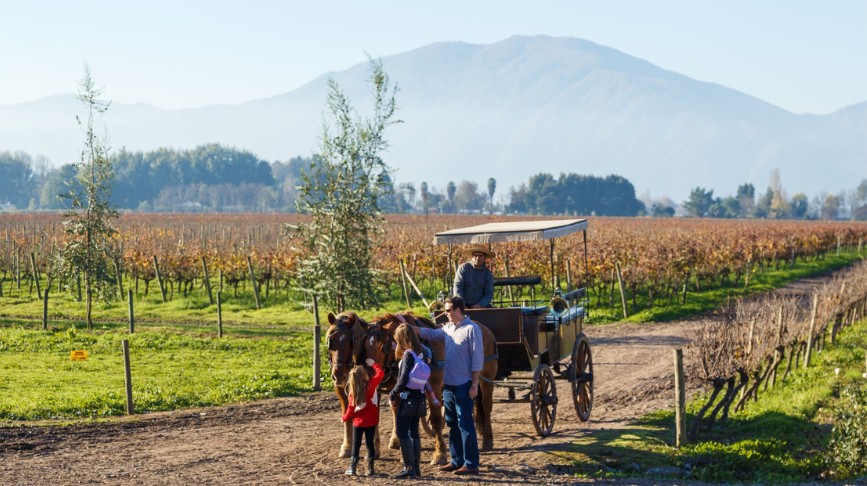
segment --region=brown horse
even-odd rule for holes
[[[379,333],[367,331],[363,345],[367,356],[382,364],[388,359],[381,350],[390,348],[385,342],[393,342],[394,331],[401,323],[394,314],[387,314],[372,320],[380,327]],[[482,451],[493,450],[493,437],[490,420],[492,403],[493,385],[489,382],[482,380],[481,392],[476,401],[476,420],[478,432],[482,435]],[[431,464],[445,464],[448,458],[447,449],[443,435],[444,421],[441,407],[433,407],[430,402],[428,420],[435,437],[435,451]],[[443,341],[422,342],[431,349],[435,363],[429,380],[438,399],[442,402],[442,383],[443,373],[442,364],[445,358],[445,346]],[[482,330],[486,360],[481,375],[484,379],[493,380],[497,372],[496,343],[492,333],[485,326],[479,325]],[[435,329],[441,327],[426,318],[407,314],[402,314],[407,321],[420,327]],[[389,448],[395,449],[399,447],[396,434],[393,430]],[[392,379],[385,387],[390,390],[396,380]],[[396,368],[393,372],[396,378]]]
[[[395,357],[393,347],[395,330],[403,323],[393,314],[386,314],[373,319],[371,324],[366,331],[363,343],[364,354],[383,366],[387,376],[378,390],[386,394],[392,390],[396,382],[399,360]],[[434,407],[428,397],[428,420],[434,432],[435,442],[435,451],[431,464],[445,464],[447,459],[447,449],[442,432],[444,423],[441,407]],[[442,385],[443,371],[441,367],[432,366],[429,381],[438,400],[442,401]],[[444,343],[440,342],[424,343],[431,349],[434,362],[442,362],[445,357]],[[410,323],[424,327],[437,328],[434,324],[427,320],[423,320],[408,314],[401,314]],[[399,440],[396,434],[396,428],[393,427],[389,445],[390,449],[399,449]],[[396,410],[392,409],[393,415],[396,419]]]
[[[326,333],[325,339],[328,345],[328,358],[330,366],[330,371],[335,390],[341,404],[341,415],[345,414],[348,404],[348,398],[345,388],[348,374],[354,364],[359,362],[359,356],[361,352],[361,339],[366,323],[355,314],[351,313],[342,313],[335,317],[332,313],[328,313],[328,321],[330,325]],[[353,426],[350,420],[344,423],[344,439],[338,457],[344,458],[349,456],[351,452],[351,442]]]

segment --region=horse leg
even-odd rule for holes
[[[493,392],[494,387],[491,382],[484,380],[480,380],[480,394],[477,403],[477,430],[482,436],[480,451],[486,452],[493,450],[492,414]],[[482,375],[489,380],[493,380],[498,365],[496,360],[492,360],[485,364]]]
[[[374,445],[375,457],[378,458],[380,457],[380,428],[378,422],[374,430]],[[377,392],[377,403],[380,404],[382,403],[382,394]],[[381,406],[378,411],[378,415],[381,416]]]
[[[429,416],[430,424],[435,434],[435,448],[433,457],[430,463],[432,465],[444,465],[447,463],[448,451],[443,432],[445,423],[444,422],[442,407],[433,407]],[[442,404],[442,392],[436,395]]]
[[[353,427],[351,421],[343,422],[344,432],[344,438],[338,456],[340,458],[348,458],[351,454]],[[337,386],[335,384],[335,390],[341,404],[341,417],[345,415],[348,405],[348,398],[343,387]]]
[[[393,450],[400,450],[400,442],[396,430],[396,420],[398,411],[396,407],[391,409],[393,416],[393,425],[392,432],[389,445],[389,448]]]

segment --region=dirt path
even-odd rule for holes
[[[383,448],[382,458],[377,461],[378,478],[349,478],[343,475],[349,460],[335,458],[342,438],[338,403],[333,393],[324,392],[241,405],[145,415],[90,425],[0,427],[0,484],[265,484],[400,483],[385,476],[399,469],[399,452]],[[689,320],[658,324],[612,324],[584,329],[592,344],[595,376],[595,400],[590,422],[580,424],[574,412],[568,383],[558,380],[559,403],[554,433],[546,439],[537,438],[531,421],[529,404],[494,403],[495,451],[482,454],[482,473],[478,479],[461,480],[427,465],[434,440],[423,437],[423,484],[482,481],[500,484],[573,484],[576,479],[556,473],[549,465],[558,463],[558,453],[591,430],[620,428],[647,412],[672,407],[673,395],[672,346],[686,346],[697,321]],[[793,283],[785,291],[798,293],[807,291],[829,277],[818,277]],[[392,422],[389,412],[382,415],[383,430],[390,430]],[[497,390],[494,399],[506,399],[506,392]]]

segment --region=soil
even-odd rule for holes
[[[0,428],[0,483],[26,485],[57,484],[322,484],[345,483],[398,484],[386,475],[400,470],[399,452],[387,449],[387,432],[382,432],[382,453],[376,464],[378,476],[350,478],[344,475],[349,460],[336,458],[342,439],[339,404],[333,390],[239,405],[130,416],[99,423],[63,425],[39,423],[11,424]],[[621,429],[649,411],[674,408],[673,346],[687,346],[699,318],[667,323],[643,324],[618,323],[584,328],[591,342],[595,376],[595,396],[590,421],[580,423],[573,408],[569,383],[557,379],[560,401],[553,433],[548,438],[538,438],[533,427],[528,403],[500,403],[507,398],[505,390],[496,389],[493,413],[495,451],[481,454],[481,475],[464,479],[440,471],[429,463],[434,440],[423,436],[422,469],[424,477],[413,484],[488,482],[500,484],[572,484],[579,482],[560,467],[562,452],[570,450],[572,442],[597,429]],[[784,290],[791,293],[804,293],[831,277],[826,276],[796,281]],[[390,431],[392,424],[391,413],[382,411],[381,430]],[[624,484],[659,484],[660,480],[626,480]],[[699,388],[691,383],[688,392],[695,393]]]

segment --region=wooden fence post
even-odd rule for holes
[[[36,265],[35,253],[31,251],[30,256],[31,267],[32,273],[32,277],[35,283],[37,295],[41,297],[41,290],[39,278]]]
[[[218,338],[223,338],[223,327],[221,307],[221,291],[217,291],[217,297],[216,301],[217,307],[218,331]]]
[[[156,276],[158,284],[160,290],[163,303],[167,303],[166,293],[161,274],[157,259],[155,255],[152,258],[154,266]]]
[[[134,321],[134,307],[133,290],[128,288],[128,314],[129,330],[130,334],[134,333],[135,322]]]
[[[811,318],[808,337],[807,346],[805,354],[803,368],[807,369],[810,364],[813,345],[815,323],[817,315],[818,301],[818,294],[814,294],[813,297]]]
[[[128,415],[133,415],[134,413],[132,394],[129,348],[129,340],[123,340],[122,343],[124,362],[125,376],[125,389]]]
[[[202,255],[201,260],[203,271],[203,283],[206,288],[209,299],[210,304],[213,305],[214,303],[213,295],[209,279],[209,274],[206,262],[206,258]]]
[[[261,309],[258,287],[253,268],[251,258],[250,256],[247,256],[247,263],[253,288],[256,306],[257,310]]]
[[[675,372],[676,409],[675,420],[676,418],[676,447],[679,448],[686,444],[686,416],[685,403],[686,399],[685,390],[685,382],[683,362],[683,353],[681,348],[674,348]]]
[[[318,311],[318,302],[317,295],[313,293],[314,331],[314,341],[313,346],[314,350],[313,365],[313,385],[314,391],[321,391],[321,379],[320,352],[321,330]]]
[[[48,312],[48,305],[49,291],[50,285],[44,290],[43,303],[43,313],[42,317],[43,325],[43,330],[47,332]]]
[[[508,255],[504,255],[504,269],[506,278],[510,278],[509,259]],[[507,289],[511,305],[515,306],[515,300],[514,300],[512,287],[510,284]]]
[[[402,289],[406,300],[407,310],[412,309],[411,302],[411,297],[409,291],[409,287],[406,278],[405,264],[402,258],[399,258],[399,266],[401,275]]]
[[[407,273],[405,273],[407,279],[412,286],[413,288],[422,300],[426,308],[430,308],[430,305],[411,276]]]
[[[571,264],[571,260],[567,258],[566,261],[567,283],[567,288],[566,292],[568,293],[572,291],[572,279]]]
[[[615,266],[618,285],[619,286],[622,305],[623,315],[624,319],[628,318],[627,304],[626,299],[625,292],[622,279],[622,274],[620,264],[619,262],[615,262]]]

